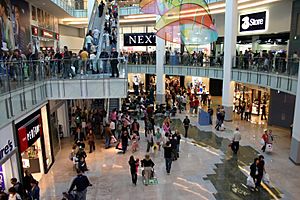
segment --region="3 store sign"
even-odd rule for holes
[[[253,31],[251,32],[258,31],[262,31],[266,30],[267,14],[267,13],[268,12],[264,11],[262,12],[247,14],[240,15],[240,32],[244,32]]]

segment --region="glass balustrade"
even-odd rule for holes
[[[116,62],[118,66],[119,78],[127,79],[127,64],[123,58],[115,59],[108,58],[106,59],[91,59],[87,60],[77,59],[49,60],[21,61],[17,61],[13,62],[7,61],[0,61],[0,94],[5,94],[30,85],[42,83],[49,80],[65,80],[63,79],[76,80],[82,79],[89,80],[94,80],[107,78],[111,78],[112,70],[116,69],[112,66],[114,66]],[[117,73],[114,74],[117,76]]]

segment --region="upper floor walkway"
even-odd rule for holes
[[[5,61],[0,63],[0,110],[4,112],[0,116],[0,127],[25,112],[44,103],[48,100],[62,99],[80,99],[87,98],[91,99],[100,98],[124,98],[127,94],[128,82],[127,73],[133,73],[156,74],[156,68],[155,63],[129,63],[119,60],[119,78],[110,78],[111,72],[111,63],[115,63],[112,59],[86,60],[70,59],[70,60],[32,61],[19,61],[11,62]],[[238,82],[256,85],[269,88],[295,95],[297,90],[297,75],[299,67],[299,60],[289,60],[288,62],[281,64],[271,62],[267,65],[263,62],[243,63],[245,62],[233,62],[235,63],[232,69],[232,80]],[[223,69],[221,63],[190,63],[177,62],[171,59],[164,64],[164,74],[169,75],[192,76],[204,77],[218,79],[223,79]]]

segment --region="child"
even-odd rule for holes
[[[139,147],[138,141],[139,137],[134,133],[132,137],[132,153],[136,152]]]

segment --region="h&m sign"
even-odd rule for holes
[[[246,32],[265,31],[267,28],[267,11],[263,11],[261,12],[246,14],[244,14],[240,15],[240,31],[241,33]]]
[[[155,33],[132,33],[128,34],[124,34],[124,46],[156,46],[156,37]]]

